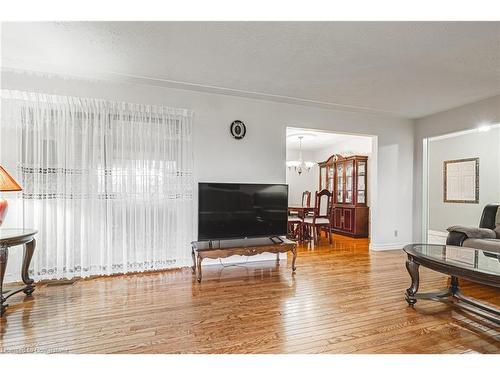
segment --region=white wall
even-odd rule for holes
[[[442,138],[430,141],[428,148],[428,184],[430,188],[428,193],[429,205],[429,230],[436,231],[445,231],[449,226],[458,224],[478,226],[483,208],[486,204],[500,201],[500,128],[496,128],[486,132],[478,132],[463,134],[448,138]],[[453,160],[479,157],[479,204],[465,203],[445,203],[443,199],[443,162],[447,160]]]
[[[317,156],[324,160],[330,156],[335,153],[340,154],[348,154],[365,155],[369,156],[372,152],[372,137],[365,137],[353,136],[352,138],[336,143],[332,144],[332,145],[319,150],[316,152]]]
[[[289,204],[301,204],[302,198],[302,193],[305,191],[311,191],[311,202],[313,202],[314,196],[314,192],[318,190],[319,178],[319,169],[318,165],[314,165],[309,172],[303,171],[300,176],[294,169],[286,168],[286,182],[289,187]],[[303,150],[303,157],[304,161],[309,161],[316,162],[323,161],[322,159],[318,159],[314,150]],[[292,149],[287,149],[286,154],[286,160],[298,160],[299,154],[298,150]]]
[[[423,169],[423,139],[431,137],[471,129],[485,123],[496,123],[500,122],[500,95],[484,100],[428,116],[415,120],[414,133],[414,174],[413,181],[414,185],[413,204],[413,241],[417,242],[425,240],[422,235],[423,205],[423,177],[422,173]],[[379,166],[383,163],[379,160]]]
[[[196,181],[251,182],[282,183],[286,182],[286,127],[313,128],[318,130],[365,134],[378,136],[378,157],[377,166],[379,171],[376,189],[372,189],[378,210],[372,210],[371,247],[375,249],[398,248],[411,240],[412,232],[413,125],[411,120],[375,114],[350,112],[252,99],[240,97],[114,81],[87,80],[2,71],[2,88],[86,97],[96,97],[111,100],[164,105],[192,109],[195,113],[194,121],[195,175]],[[244,120],[248,129],[246,138],[240,141],[232,139],[229,134],[229,124],[236,119]],[[394,236],[395,229],[399,231],[399,237]]]

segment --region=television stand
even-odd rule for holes
[[[276,262],[279,264],[279,253],[285,253],[289,251],[293,254],[292,263],[292,272],[296,270],[295,264],[297,253],[295,242],[285,238],[276,237],[270,238],[256,238],[248,239],[226,240],[216,241],[220,244],[218,248],[213,247],[213,241],[194,241],[191,243],[192,247],[193,271],[197,276],[198,283],[202,281],[202,261],[206,258],[215,259],[224,258],[235,255],[246,256],[251,256],[267,252],[277,254]]]

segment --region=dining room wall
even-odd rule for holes
[[[310,171],[304,171],[299,175],[294,168],[286,168],[286,182],[289,187],[289,204],[292,205],[301,204],[303,191],[310,191],[313,200],[314,192],[318,189],[319,173],[319,168],[317,164],[315,164]],[[304,161],[308,161],[317,162],[323,160],[317,158],[316,151],[314,150],[303,150],[303,157]],[[287,149],[287,160],[298,160],[298,150],[292,149]]]

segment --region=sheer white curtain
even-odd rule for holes
[[[16,137],[2,137],[2,142],[14,142],[17,155],[17,176],[21,178],[24,226],[39,229],[37,247],[32,264],[35,279],[63,278],[160,269],[183,266],[190,263],[190,244],[193,232],[193,199],[192,114],[189,110],[98,100],[2,90],[2,127],[9,128]]]

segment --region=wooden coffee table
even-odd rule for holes
[[[279,265],[279,253],[292,252],[293,256],[292,263],[292,271],[296,271],[295,263],[297,254],[295,242],[283,237],[273,239],[265,238],[259,238],[215,241],[196,241],[192,242],[193,272],[197,273],[197,279],[200,283],[202,279],[202,262],[204,258],[209,258],[213,259],[224,258],[234,255],[249,256],[255,255],[267,252],[276,254],[276,261]]]
[[[30,278],[28,273],[30,264],[35,248],[36,240],[35,242],[34,236],[37,232],[37,230],[31,229],[0,229],[0,312],[0,317],[3,315],[8,305],[3,303],[11,296],[20,292],[23,292],[27,295],[31,295],[34,290],[34,280]],[[17,289],[7,291],[3,292],[3,283],[10,247],[20,245],[24,245],[24,249],[21,273],[21,276],[25,286]]]
[[[406,266],[411,278],[411,285],[406,291],[405,298],[409,305],[413,306],[419,299],[424,299],[450,303],[457,307],[483,317],[500,324],[500,310],[494,306],[488,305],[477,300],[463,295],[459,290],[458,277],[478,283],[500,288],[500,254],[471,248],[443,245],[419,244],[411,244],[404,247],[407,257]],[[442,291],[431,293],[417,293],[419,286],[419,265],[451,276],[450,287]]]

